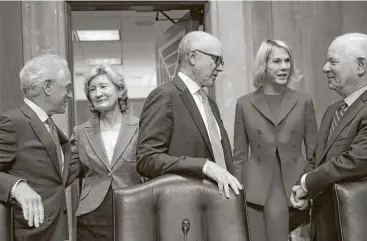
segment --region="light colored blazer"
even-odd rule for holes
[[[300,176],[304,171],[308,162],[312,159],[312,154],[315,147],[317,135],[317,125],[315,117],[314,107],[311,98],[303,93],[293,90],[286,87],[280,108],[280,111],[277,122],[272,116],[269,106],[266,101],[262,88],[255,91],[238,99],[236,107],[234,135],[234,160],[235,176],[244,183],[246,192],[246,198],[248,202],[254,203],[260,205],[265,205],[272,176],[273,167],[276,160],[276,150],[278,149],[282,174],[282,180],[287,197],[289,197],[291,192],[291,188],[295,185]],[[302,154],[302,146],[303,140],[305,145],[306,157],[304,158]]]
[[[125,114],[123,119],[113,155],[111,165],[108,159],[100,132],[99,121],[99,117],[95,116],[86,122],[74,128],[74,132],[71,138],[72,160],[79,160],[80,166],[80,174],[84,179],[76,215],[79,216],[90,212],[96,209],[103,201],[110,187],[113,189],[128,187],[141,182],[140,177],[136,170],[136,145],[138,130],[138,118]]]

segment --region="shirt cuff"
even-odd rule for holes
[[[14,199],[15,197],[15,192],[17,185],[21,182],[27,182],[25,180],[21,179],[17,181],[13,186],[11,190],[11,198]]]
[[[303,190],[307,193],[308,191],[306,185],[306,178],[307,174],[304,174],[301,178],[301,186]]]
[[[202,169],[203,174],[207,175],[206,174],[207,166],[208,160],[207,160],[204,165]]]

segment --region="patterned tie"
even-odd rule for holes
[[[221,142],[221,136],[217,126],[217,123],[214,115],[213,114],[211,107],[209,103],[208,97],[206,93],[203,89],[199,89],[198,93],[201,97],[204,108],[208,126],[210,138],[211,143],[215,160],[216,163],[223,168],[226,169],[226,164],[224,158],[223,150]]]
[[[329,133],[329,134],[328,138],[329,140],[332,135],[343,116],[348,106],[346,102],[343,100],[341,100],[339,104],[339,107],[335,112],[332,122],[331,127]]]
[[[56,146],[56,150],[58,159],[61,172],[63,172],[63,163],[64,165],[62,158],[62,148],[60,144],[58,133],[55,125],[52,119],[50,118],[48,118],[45,122],[47,123],[50,129],[50,134]]]

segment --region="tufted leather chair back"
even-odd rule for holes
[[[232,192],[230,199],[226,199],[224,195],[219,195],[217,186],[209,181],[173,175],[164,175],[148,182],[127,188],[116,190],[114,193],[114,205],[115,241],[232,241],[249,241],[245,204],[243,194],[236,196]],[[182,228],[182,222],[185,218],[189,220],[190,226],[185,239],[182,229],[188,227],[187,222]]]
[[[367,216],[367,179],[363,180],[350,182],[346,182],[335,184],[333,188],[333,192],[334,204],[336,212],[336,226],[338,230],[333,231],[338,233],[338,241],[367,241],[367,230],[366,226]]]
[[[12,241],[12,225],[11,209],[9,205],[4,203],[0,202],[0,240],[3,241]]]

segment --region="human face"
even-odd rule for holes
[[[289,73],[290,75],[291,62],[290,57],[288,53],[285,49],[281,48],[274,48],[271,52],[268,59],[267,64],[267,68],[266,72],[268,80],[272,81],[277,84],[281,85],[285,85],[288,83]]]
[[[327,75],[329,89],[336,91],[340,96],[344,97],[348,96],[356,83],[358,78],[357,71],[357,61],[355,57],[354,59],[352,53],[348,54],[347,46],[338,41],[332,43],[328,50],[327,61],[323,68],[323,72]]]
[[[50,82],[50,88],[49,103],[51,106],[49,113],[50,114],[61,114],[65,113],[66,107],[68,103],[68,100],[72,98],[72,91],[71,87],[72,83],[71,80],[71,76],[69,70],[64,70],[64,75],[62,79],[58,80],[57,79],[53,80],[49,80]]]
[[[197,49],[193,50],[190,54],[195,57],[195,64],[193,70],[194,77],[198,84],[202,87],[210,87],[214,86],[214,83],[219,73],[223,71],[223,63],[224,65],[222,50],[220,43],[213,43],[208,45],[205,49]]]
[[[118,108],[118,98],[121,94],[119,90],[115,84],[111,81],[109,80],[107,76],[103,74],[104,75],[99,75],[92,79],[89,84],[89,96],[92,104],[95,109],[100,112],[107,112],[113,110],[114,108]]]

